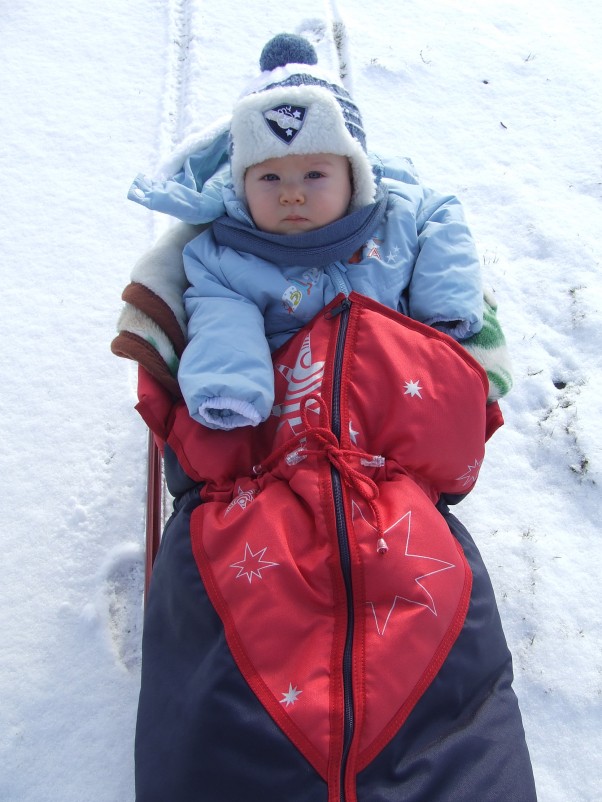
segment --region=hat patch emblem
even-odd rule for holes
[[[272,133],[279,139],[286,144],[290,144],[295,138],[302,128],[307,111],[307,107],[288,105],[284,105],[270,109],[263,114],[264,118]]]

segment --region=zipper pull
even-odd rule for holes
[[[330,309],[325,315],[325,319],[333,319],[344,311],[348,310],[351,306],[351,302],[348,297],[345,297],[340,304]]]
[[[379,555],[383,555],[387,553],[388,551],[388,545],[383,537],[380,537],[377,542],[377,552]]]

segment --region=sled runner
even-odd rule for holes
[[[148,442],[147,469],[147,498],[145,528],[145,566],[144,597],[146,602],[153,566],[160,543],[161,531],[164,522],[162,518],[163,496],[162,461],[162,456],[159,448],[151,431],[149,429]]]

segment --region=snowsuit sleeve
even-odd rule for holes
[[[483,324],[483,291],[480,264],[474,241],[465,219],[460,201],[454,196],[444,196],[426,189],[416,218],[419,251],[409,288],[409,308],[411,317],[443,331],[460,341],[479,332]]]
[[[269,417],[273,402],[274,390],[272,365],[269,346],[266,339],[262,311],[253,300],[233,290],[220,268],[221,258],[237,258],[237,254],[229,249],[216,247],[209,230],[187,245],[183,253],[185,270],[191,285],[183,296],[188,320],[188,343],[183,353],[178,373],[178,380],[190,414],[197,421],[212,429],[229,429],[249,425],[257,425]],[[212,247],[207,247],[210,238]]]

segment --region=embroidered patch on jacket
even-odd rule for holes
[[[364,258],[373,258],[381,259],[380,245],[383,245],[384,240],[375,238],[371,238],[364,247]]]
[[[272,133],[285,143],[290,144],[301,130],[307,111],[306,107],[295,106],[291,105],[285,105],[266,110],[263,115]]]
[[[282,302],[286,310],[291,313],[295,311],[301,302],[303,297],[302,291],[298,288],[291,285],[285,291],[282,296]]]

